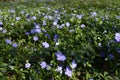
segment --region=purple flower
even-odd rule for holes
[[[20,21],[20,17],[16,17],[17,22],[19,19]]]
[[[77,62],[76,64],[75,60],[73,60],[70,66],[71,66],[72,70],[73,69],[77,67]]]
[[[0,22],[0,26],[3,25],[3,22]]]
[[[49,46],[50,45],[46,42],[42,42],[42,46],[43,44],[44,48],[48,48]]]
[[[62,72],[62,67],[60,66],[58,66],[56,70],[58,72],[62,74],[63,70]]]
[[[113,54],[109,54],[109,57],[110,59],[114,59],[115,57]]]
[[[45,61],[42,61],[40,64],[41,68],[43,69],[47,67],[47,65]]]
[[[6,39],[5,41],[7,44],[11,44],[12,43],[10,39]]]
[[[2,29],[4,28],[0,27],[0,31],[4,30]]]
[[[49,39],[50,39],[50,35],[49,34],[45,34],[45,36]]]
[[[43,24],[41,25],[46,26],[46,21],[43,21]]]
[[[72,71],[67,67],[65,71],[65,75],[69,76],[67,77],[72,77]]]
[[[116,33],[115,36],[116,41],[119,42],[120,42],[120,33]]]
[[[69,27],[70,25],[70,23],[68,22],[66,22],[66,26]]]
[[[48,16],[49,20],[52,20],[52,16]]]
[[[35,20],[36,20],[36,16],[33,16],[32,19]]]
[[[24,34],[28,35],[31,33],[27,32]]]
[[[58,42],[58,37],[59,37],[56,33],[54,36],[54,42]]]
[[[40,27],[37,23],[35,26],[36,29],[40,28]]]
[[[41,31],[41,29],[35,29],[36,34],[37,33],[40,33]]]
[[[31,64],[30,63],[26,63],[25,66],[25,68],[30,68]]]
[[[63,54],[61,51],[56,51],[58,52],[54,54],[56,55],[58,61],[65,61],[66,60],[66,56],[64,55]]]
[[[34,34],[36,32],[35,29],[31,29],[30,33]]]
[[[91,15],[93,16],[97,16],[97,12],[92,12]]]
[[[36,36],[34,36],[33,39],[34,41],[38,41],[36,40],[40,39]]]
[[[6,33],[8,31],[5,29],[4,28],[3,33]]]
[[[17,43],[13,43],[12,46],[13,47],[15,48],[19,46],[18,45]]]
[[[15,13],[15,10],[13,9],[10,10],[11,13]]]
[[[53,25],[56,26],[57,24],[57,22],[55,21],[53,21]]]
[[[58,27],[61,28],[62,28],[66,25],[64,24],[62,24]]]
[[[117,52],[120,53],[120,48],[119,49],[118,47]]]
[[[85,25],[83,24],[80,25],[81,28],[85,28]]]
[[[77,15],[75,16],[79,19],[83,19],[82,18],[83,15]]]

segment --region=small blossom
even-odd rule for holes
[[[45,34],[45,36],[49,39],[50,39],[50,35],[49,34]]]
[[[42,61],[40,64],[41,68],[43,69],[47,67],[47,65],[45,61]]]
[[[58,37],[59,37],[56,33],[54,36],[54,42],[58,42]]]
[[[19,46],[18,45],[17,43],[13,43],[12,46],[13,47],[15,48]]]
[[[32,19],[35,20],[36,20],[36,16],[33,16]]]
[[[93,16],[97,16],[97,12],[92,12],[91,15]]]
[[[30,19],[27,19],[28,22],[30,22]]]
[[[8,31],[5,29],[4,28],[3,33],[6,33]]]
[[[15,13],[15,10],[13,9],[10,10],[11,13]]]
[[[46,26],[46,21],[43,21],[43,24],[41,25]]]
[[[34,34],[36,32],[35,29],[31,29],[30,33]]]
[[[77,62],[76,64],[75,60],[73,60],[70,66],[71,66],[72,70],[73,69],[77,67]]]
[[[52,16],[48,16],[49,20],[52,20]]]
[[[120,48],[118,48],[117,51],[120,55]]]
[[[0,27],[0,31],[4,30],[2,29],[4,28]]]
[[[88,79],[91,80],[95,80],[92,78]]]
[[[83,19],[82,18],[83,15],[77,15],[75,16],[79,19]]]
[[[26,63],[25,66],[25,68],[30,68],[31,64],[30,63]]]
[[[115,36],[116,41],[119,42],[120,42],[120,33],[116,33]]]
[[[58,66],[56,70],[58,72],[62,74],[63,70],[62,72],[62,67],[60,66]]]
[[[0,26],[3,25],[3,22],[0,22]]]
[[[7,44],[11,44],[12,43],[10,39],[6,39],[5,41]]]
[[[80,25],[81,28],[85,28],[85,25],[83,24]]]
[[[17,22],[19,19],[20,21],[20,17],[16,17]]]
[[[58,61],[65,61],[66,60],[66,56],[64,55],[63,54],[61,51],[57,51],[57,53],[55,53]]]
[[[27,32],[24,34],[28,35],[31,33]]]
[[[57,24],[56,20],[55,22],[54,20],[53,25],[56,26]]]
[[[99,45],[97,46],[102,47],[102,44],[100,43],[97,44]]]
[[[24,14],[24,11],[21,11],[21,14]]]
[[[109,54],[109,57],[110,59],[114,59],[115,56],[113,54]]]
[[[35,26],[36,29],[40,28],[40,27],[37,23]]]
[[[68,68],[66,68],[65,73],[65,75],[69,76],[67,77],[72,77],[72,71]]]
[[[34,41],[38,41],[36,40],[40,39],[36,36],[34,36],[33,39]]]
[[[46,42],[42,42],[42,46],[43,44],[44,48],[48,48],[49,46],[50,45]]]
[[[40,33],[41,31],[41,29],[34,29],[36,33]]]
[[[58,27],[61,28],[62,28],[66,25],[64,24],[62,24]]]
[[[70,23],[68,22],[66,22],[66,26],[69,27],[70,25]]]

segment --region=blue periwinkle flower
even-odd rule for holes
[[[36,16],[33,16],[32,19],[35,20],[37,19]]]
[[[70,66],[72,69],[76,68],[77,66],[77,62],[76,64],[75,60],[73,60]]]
[[[120,33],[116,33],[115,36],[116,41],[119,42],[120,42]]]
[[[42,46],[43,44],[44,48],[48,48],[49,46],[50,45],[46,42],[42,42]]]
[[[81,24],[80,26],[81,28],[85,28],[86,27],[85,24]]]
[[[45,36],[49,39],[50,39],[50,35],[49,34],[45,34]]]
[[[113,54],[109,54],[109,57],[110,59],[114,59],[115,57]]]
[[[70,25],[70,23],[68,22],[66,22],[66,26],[69,27]]]
[[[58,37],[59,37],[56,33],[54,36],[54,42],[58,42]]]
[[[117,51],[120,55],[120,48],[118,48]]]
[[[43,69],[47,67],[47,63],[44,61],[43,60],[40,64],[41,68]]]
[[[17,43],[14,43],[13,42],[12,47],[17,48],[18,46],[18,44]]]
[[[37,41],[39,39],[38,36],[34,36],[33,39],[35,41]]]
[[[11,44],[12,42],[10,39],[6,39],[5,41],[7,44]]]
[[[31,66],[31,64],[30,63],[26,63],[25,66],[25,68],[30,68]]]
[[[58,66],[56,70],[58,72],[62,74],[63,70],[62,72],[62,67],[60,66]]]
[[[72,77],[72,71],[67,67],[65,70],[65,75],[69,76],[67,77]]]
[[[66,56],[64,55],[63,54],[61,51],[56,51],[58,52],[54,54],[56,55],[58,61],[65,61],[66,60]]]
[[[83,19],[82,18],[83,15],[77,15],[75,16],[79,19]]]
[[[91,15],[93,16],[97,16],[97,12],[92,12]]]
[[[3,24],[3,22],[0,22],[0,26],[4,25]]]

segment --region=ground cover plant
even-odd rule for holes
[[[2,0],[0,4],[0,80],[119,80],[120,78],[120,38],[120,0],[109,0],[105,1],[101,0],[92,0],[88,1],[80,0],[55,0],[33,0],[26,2],[22,1],[20,2],[16,1],[10,2]]]

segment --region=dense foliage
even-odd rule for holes
[[[33,2],[23,2],[19,3],[15,2],[1,2],[0,5],[0,80],[119,80],[120,78],[120,38],[120,2],[118,1],[115,2],[111,0],[108,0],[103,2],[100,0],[95,2],[94,0],[89,1],[75,0],[71,1],[69,0],[61,1],[63,0],[57,1],[42,1]]]

